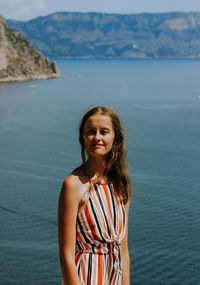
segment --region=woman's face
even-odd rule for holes
[[[115,133],[112,121],[110,117],[109,116],[97,114],[98,115],[93,115],[88,118],[85,124],[83,136],[86,150],[89,156],[96,156],[96,157],[100,156],[100,157],[104,156],[109,153],[112,148],[113,143],[115,138]]]

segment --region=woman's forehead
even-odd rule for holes
[[[105,115],[101,114],[95,114],[97,115],[93,115],[88,118],[85,124],[85,128],[94,127],[102,127],[113,128],[113,124],[111,119],[110,116]]]

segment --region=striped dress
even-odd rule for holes
[[[76,227],[76,253],[75,260],[81,285],[122,285],[122,266],[120,254],[120,248],[121,242],[125,234],[126,215],[124,205],[120,202],[119,198],[114,195],[114,191],[112,183],[101,183],[95,184],[91,183],[91,189],[88,202],[84,208],[78,213]]]

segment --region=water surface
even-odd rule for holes
[[[200,278],[200,251],[199,247],[200,233],[200,191],[200,83],[199,79],[200,69],[200,61],[96,60],[57,60],[58,67],[64,76],[57,79],[0,84],[0,201],[1,233],[0,237],[1,257],[1,284],[32,285],[61,284],[57,242],[57,201],[63,179],[74,168],[81,163],[78,139],[78,126],[80,117],[91,107],[98,105],[108,105],[119,113],[125,127],[128,137],[127,141],[128,157],[134,186],[129,219],[129,247],[131,259],[131,285],[178,285],[198,285]]]

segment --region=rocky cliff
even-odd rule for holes
[[[0,82],[13,81],[39,79],[44,79],[52,77],[58,77],[59,73],[56,65],[54,62],[50,62],[37,50],[33,47],[31,43],[22,36],[9,28],[4,18],[0,15]]]
[[[79,13],[59,12],[43,17],[39,17],[26,22],[8,20],[8,23],[13,29],[21,33],[28,39],[41,51],[47,56],[106,58],[200,58],[200,13],[171,13],[119,14],[91,13]]]

